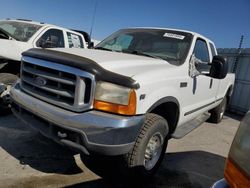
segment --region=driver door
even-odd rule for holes
[[[197,71],[202,74],[193,77],[189,76],[189,84],[188,93],[185,93],[189,99],[183,110],[184,112],[185,119],[191,119],[199,114],[204,113],[209,107],[209,106],[213,104],[216,99],[216,95],[218,88],[219,83],[217,79],[215,79],[209,76],[210,67],[209,63],[213,62],[212,61],[212,55],[209,54],[209,49],[207,41],[203,39],[199,38],[197,38],[193,52],[194,55],[197,60],[203,63],[196,63],[195,67]]]

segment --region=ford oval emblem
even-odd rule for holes
[[[36,77],[34,81],[36,85],[41,86],[45,86],[47,84],[47,80],[45,78],[41,77],[37,76],[39,77]]]

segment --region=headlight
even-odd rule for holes
[[[103,82],[99,81],[101,82],[97,82],[95,95],[94,108],[99,110],[106,111],[119,114],[128,115],[134,115],[136,112],[136,94],[134,90],[125,87],[110,83],[106,82]]]

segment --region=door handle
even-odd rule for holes
[[[209,89],[211,89],[213,84],[213,79],[211,77],[210,82]]]

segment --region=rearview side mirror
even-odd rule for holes
[[[220,79],[224,79],[226,76],[228,72],[228,63],[224,57],[217,55],[215,57],[214,55],[211,65],[210,72],[210,76],[213,78]]]
[[[88,45],[89,50],[90,49],[94,48],[94,42],[90,42]]]

